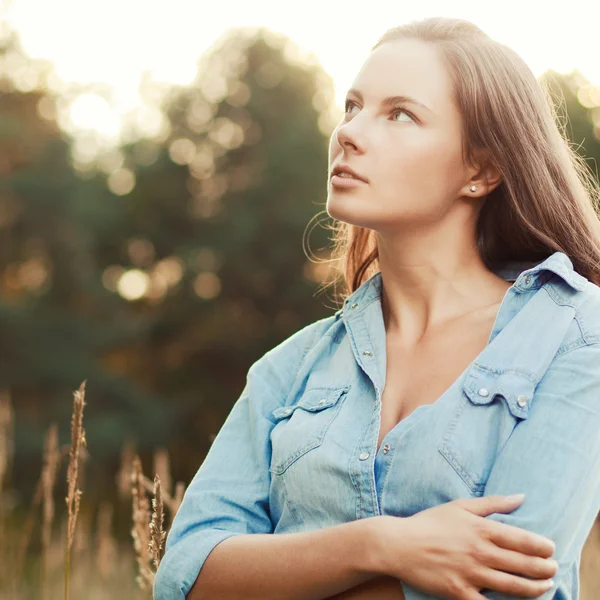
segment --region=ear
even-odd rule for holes
[[[471,176],[465,186],[465,195],[469,197],[481,197],[485,196],[494,190],[502,182],[502,175],[499,169],[491,159],[488,152],[484,150],[475,151],[475,163],[471,168]],[[472,193],[469,188],[474,184],[478,190]]]

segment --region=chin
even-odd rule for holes
[[[371,219],[367,215],[361,214],[356,210],[352,210],[351,202],[345,201],[345,198],[336,198],[329,194],[327,200],[326,207],[326,211],[330,217],[336,220],[344,222],[350,225],[369,228],[373,224]]]

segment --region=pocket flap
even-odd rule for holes
[[[335,405],[343,395],[349,390],[351,385],[333,388],[323,387],[312,388],[304,392],[297,403],[292,405],[279,407],[271,412],[275,420],[290,416],[297,408],[312,412],[316,412]]]
[[[492,402],[496,395],[501,395],[506,401],[510,411],[516,417],[523,419],[527,418],[532,399],[535,391],[536,383],[526,374],[522,372],[511,370],[498,373],[479,368],[474,364],[463,388],[472,403],[480,405]]]

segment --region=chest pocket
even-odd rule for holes
[[[279,407],[272,412],[273,419],[276,423],[271,432],[272,455],[270,471],[279,475],[286,471],[290,465],[299,459],[308,452],[322,445],[327,431],[329,427],[341,408],[344,398],[351,386],[331,387],[316,387],[305,391],[295,404]]]
[[[516,426],[527,418],[536,385],[525,373],[515,371],[506,371],[500,374],[481,369],[475,363],[471,368],[463,387],[463,393],[453,416],[443,434],[438,450],[465,483],[473,495],[478,496],[482,495],[495,461]]]

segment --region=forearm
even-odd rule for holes
[[[215,598],[222,600],[282,600],[323,600],[355,587],[380,575],[373,567],[375,560],[373,553],[375,529],[372,522],[376,517],[341,524],[326,528],[308,532],[273,534],[243,534],[230,537],[217,544],[205,561],[195,582],[185,600],[205,600]]]
[[[332,596],[329,600],[405,600],[403,589],[399,580],[391,576],[383,575],[370,579],[370,580],[351,589]]]

